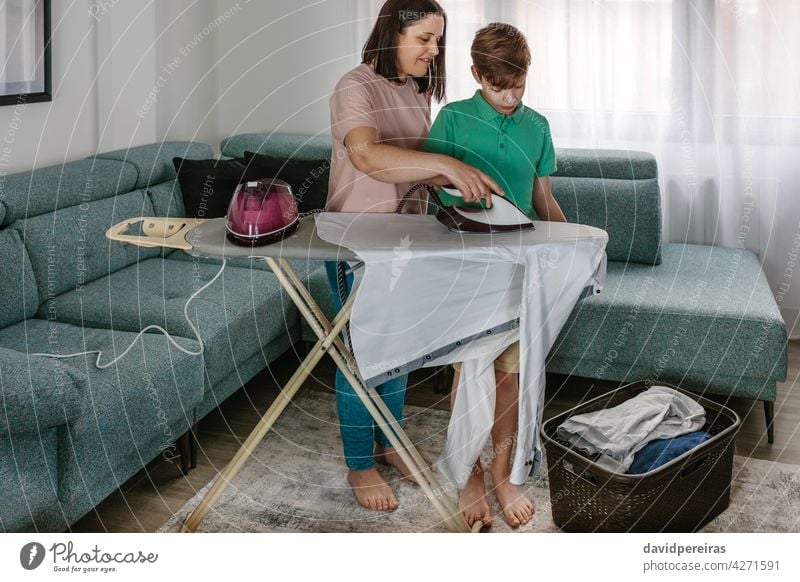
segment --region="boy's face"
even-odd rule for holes
[[[522,100],[526,90],[527,72],[516,78],[513,87],[506,89],[501,89],[494,86],[478,74],[476,67],[472,66],[471,70],[474,78],[481,86],[481,93],[484,98],[497,112],[507,116],[512,114]]]

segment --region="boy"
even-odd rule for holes
[[[477,32],[471,50],[473,63],[471,71],[480,88],[471,99],[450,103],[442,109],[422,147],[424,151],[448,155],[480,170],[495,180],[508,198],[533,219],[567,222],[552,194],[548,176],[556,171],[555,153],[547,120],[541,115],[522,104],[531,58],[531,53],[524,35],[512,25],[493,23]],[[519,343],[514,343],[494,362],[497,385],[495,419],[491,434],[493,445],[491,473],[495,494],[508,524],[515,528],[528,522],[534,513],[533,505],[520,488],[510,482],[512,446],[518,420],[518,401]],[[459,493],[459,508],[470,527],[479,520],[488,525],[492,522],[486,496],[483,470],[479,458],[466,485]],[[457,363],[451,398],[451,409],[454,402],[460,367]],[[464,203],[440,191],[443,204]]]

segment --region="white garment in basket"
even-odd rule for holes
[[[537,221],[535,231],[497,235],[460,235],[448,231],[431,216],[372,214],[324,213],[317,215],[317,232],[323,240],[353,250],[366,265],[352,313],[350,330],[354,354],[361,375],[370,387],[420,367],[462,361],[459,389],[448,429],[447,443],[437,466],[458,488],[462,488],[489,435],[494,417],[495,391],[493,359],[518,338],[521,347],[519,426],[511,482],[519,485],[539,466],[534,462],[541,457],[538,431],[543,406],[545,357],[585,288],[598,292],[605,278],[605,247],[608,235],[602,230],[581,225]]]
[[[568,419],[557,428],[558,436],[589,455],[600,455],[595,461],[600,467],[612,472],[627,473],[636,452],[653,440],[671,438],[699,430],[705,425],[705,410],[699,403],[684,394],[666,386],[654,386],[615,407],[574,416]]]

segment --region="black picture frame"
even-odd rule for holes
[[[33,45],[22,48],[36,55],[34,78],[11,82],[0,81],[0,106],[52,101],[51,54],[51,0],[37,0],[33,6],[35,26]],[[15,4],[15,0],[6,0],[5,5],[7,10]],[[9,62],[5,63],[6,71],[13,63],[14,54],[9,57]]]

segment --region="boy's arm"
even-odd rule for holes
[[[549,176],[541,178],[537,177],[534,181],[533,192],[533,207],[537,214],[541,219],[546,221],[567,222],[565,216],[558,203],[552,195],[550,180]]]
[[[549,124],[546,119],[542,117],[544,125],[544,146],[536,168],[536,176],[533,187],[532,200],[534,209],[541,219],[547,221],[567,222],[562,210],[552,194],[549,176],[556,172],[557,168],[555,148],[552,139]]]

